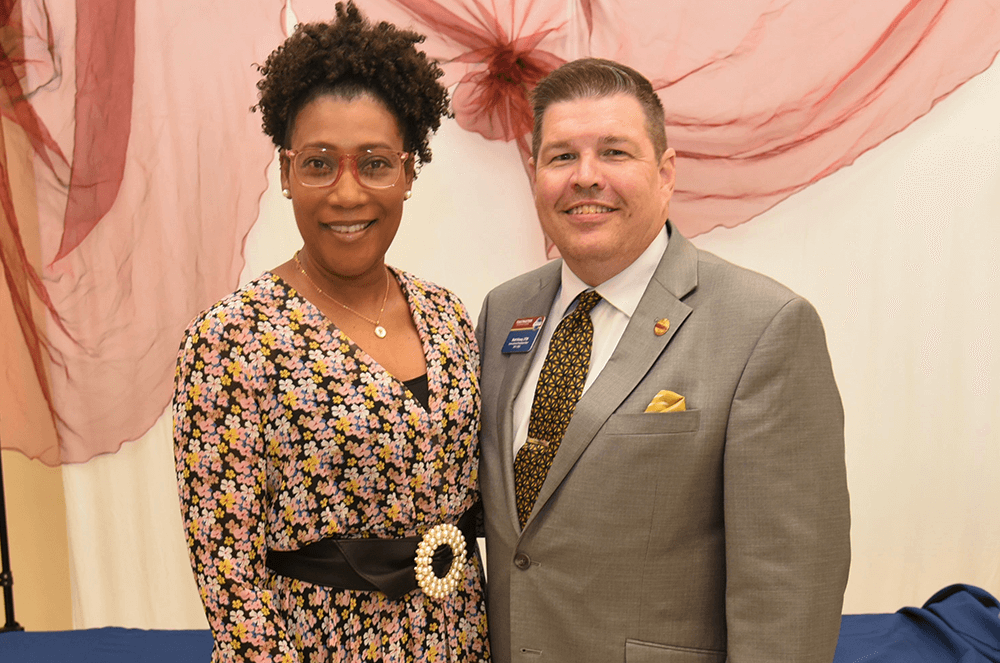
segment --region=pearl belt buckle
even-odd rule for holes
[[[425,594],[436,599],[446,598],[455,591],[462,576],[466,561],[467,554],[465,537],[455,525],[442,523],[427,531],[418,545],[415,560],[415,572],[418,585]],[[442,545],[447,545],[451,550],[453,556],[451,566],[444,577],[438,577],[431,566],[433,553]]]

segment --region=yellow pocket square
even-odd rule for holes
[[[652,400],[645,410],[645,412],[680,412],[686,410],[686,403],[684,397],[674,392],[667,390],[660,390]]]

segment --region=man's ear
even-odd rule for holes
[[[529,179],[533,194],[535,190],[536,178],[536,161],[534,157],[529,157],[527,164]]]
[[[676,154],[673,148],[667,148],[664,152],[659,163],[659,174],[661,182],[661,189],[664,193],[668,202],[674,191],[676,170],[675,169]]]

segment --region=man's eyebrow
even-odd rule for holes
[[[598,142],[604,145],[615,145],[630,144],[633,142],[628,138],[622,136],[612,135],[608,135],[600,138]]]
[[[598,144],[603,145],[614,145],[633,144],[632,140],[626,137],[617,135],[608,135],[598,138]],[[540,151],[560,150],[570,148],[573,143],[569,140],[562,140],[543,144]]]
[[[541,151],[555,150],[559,150],[569,148],[571,144],[568,140],[559,141],[550,143],[543,143],[541,146]]]

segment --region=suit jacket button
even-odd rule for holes
[[[516,567],[522,570],[526,570],[531,565],[530,558],[526,554],[522,553],[518,553],[514,559],[514,563]]]

